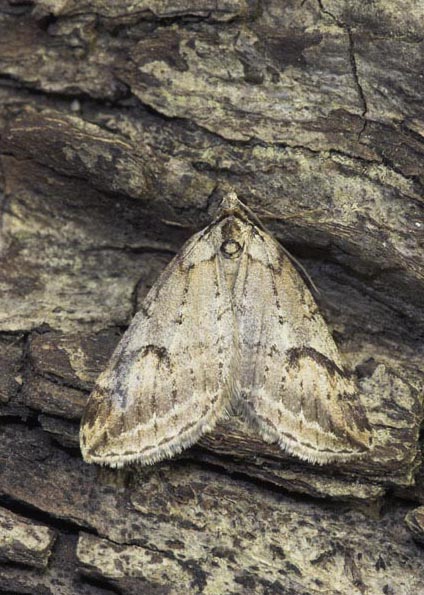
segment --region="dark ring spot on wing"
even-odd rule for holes
[[[223,242],[221,246],[221,251],[225,258],[236,259],[241,255],[242,251],[242,247],[240,243],[232,239],[230,239]]]

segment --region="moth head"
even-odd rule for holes
[[[239,200],[235,192],[231,192],[226,194],[222,200],[220,205],[217,219],[221,220],[227,217],[232,216],[236,217],[242,220],[249,220],[249,211],[247,207]]]
[[[250,208],[239,200],[235,192],[227,193],[222,200],[219,209],[218,214],[213,223],[216,224],[230,217],[232,217],[246,224],[253,225],[264,231],[265,230],[262,224]]]

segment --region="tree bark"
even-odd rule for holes
[[[418,595],[424,592],[424,509],[424,485],[419,436],[422,418],[423,356],[423,234],[422,204],[424,139],[423,14],[420,0],[362,2],[337,0],[198,0],[104,1],[0,0],[0,128],[1,132],[0,221],[0,429],[0,590],[7,593],[238,594],[355,594]],[[318,288],[318,303],[350,368],[357,374],[361,398],[373,428],[375,447],[367,458],[355,464],[316,466],[302,462],[265,443],[236,418],[228,420],[179,458],[144,469],[106,470],[83,463],[78,446],[78,423],[91,388],[152,283],[186,239],[208,222],[223,191],[233,188],[307,271]]]

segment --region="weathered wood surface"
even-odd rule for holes
[[[424,484],[418,435],[422,418],[423,360],[423,262],[424,12],[420,0],[398,2],[241,0],[185,2],[181,0],[0,1],[0,214],[0,403],[2,439],[0,443],[0,591],[8,593],[267,593],[419,595],[424,592],[423,521]],[[319,304],[349,365],[356,370],[362,398],[375,432],[375,451],[357,465],[318,467],[304,464],[263,443],[238,420],[228,421],[178,460],[144,470],[104,471],[82,463],[77,444],[78,421],[93,383],[153,281],[188,236],[207,222],[223,190],[230,187],[263,218],[275,235],[305,267],[319,289]]]
[[[5,509],[0,509],[0,559],[4,562],[12,562],[38,568],[46,568],[51,551],[55,538],[55,533],[48,527],[36,524]]]

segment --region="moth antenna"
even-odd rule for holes
[[[302,273],[316,294],[320,296],[320,292],[312,279],[309,274],[301,263],[286,249],[282,243],[276,240],[286,255],[291,261]],[[274,238],[274,234],[260,221],[255,213],[248,206],[243,203],[243,207],[244,206],[251,217],[260,228]],[[293,215],[288,217],[276,216],[272,215],[273,219],[285,221],[289,218],[293,218],[299,215]],[[317,208],[315,211],[319,211]]]
[[[323,213],[322,209],[312,209],[305,212],[300,212],[285,216],[281,215],[277,215],[265,209],[260,211],[260,216],[268,219],[272,219],[278,221],[288,221],[286,220],[301,218],[305,220],[308,217],[304,217],[304,215],[308,216],[309,214],[316,213]]]
[[[191,229],[194,227],[193,226],[189,224],[185,224],[180,222],[166,219],[160,219],[161,223],[173,227],[175,227],[183,229]]]
[[[295,265],[302,273],[307,280],[310,285],[316,293],[317,295],[321,295],[319,290],[312,279],[309,274],[304,267],[280,242],[278,242],[283,251],[286,255]]]

